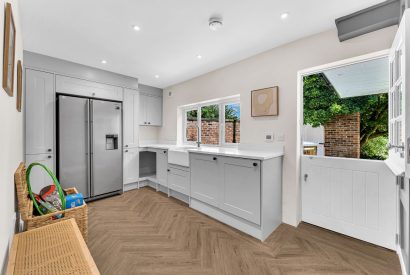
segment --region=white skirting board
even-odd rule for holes
[[[403,275],[408,275],[407,270],[406,272],[406,267],[404,262],[403,255],[402,255],[400,246],[398,246],[396,251],[398,255],[399,259],[402,272]]]

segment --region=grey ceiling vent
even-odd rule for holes
[[[407,8],[409,0],[389,0],[349,15],[339,18],[335,20],[338,31],[338,35],[341,42],[355,37],[375,31],[380,29],[399,24],[400,20],[405,8]]]

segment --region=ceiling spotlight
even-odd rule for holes
[[[140,27],[136,25],[133,25],[132,28],[136,31],[140,31]]]
[[[106,64],[108,62],[106,60],[102,60],[101,62],[102,64]]]
[[[201,55],[197,55],[197,59],[202,59],[202,56]]]
[[[159,77],[159,75],[155,75],[155,78],[158,79]]]
[[[219,18],[213,17],[209,19],[209,27],[212,31],[216,31],[220,29],[221,27],[222,29],[223,23],[221,18]]]
[[[281,19],[284,20],[288,18],[289,17],[289,13],[287,12],[281,14]]]

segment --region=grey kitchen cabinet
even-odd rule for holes
[[[25,101],[26,109],[25,116],[26,154],[45,154],[54,152],[54,115],[55,103],[54,80],[54,74],[28,69],[26,69],[25,84]]]
[[[172,164],[168,165],[168,185],[169,189],[173,190],[178,192],[189,196],[190,192],[190,172],[189,168],[177,165],[173,165]]]
[[[123,150],[123,182],[124,184],[128,184],[138,182],[139,178],[139,148],[129,148]]]
[[[121,101],[123,100],[123,89],[120,87],[104,84],[86,80],[59,75],[56,75],[56,92],[58,93],[74,95],[83,96],[92,98],[96,98],[112,100]]]
[[[167,186],[167,176],[168,156],[168,152],[167,150],[157,149],[156,152],[156,174],[157,180],[159,185]]]
[[[219,161],[217,156],[190,153],[191,182],[191,197],[197,199],[213,206],[218,207],[219,203],[219,195],[221,190],[220,169]]]
[[[140,102],[139,117],[140,125],[147,126],[161,126],[162,124],[162,97],[140,93]]]
[[[32,168],[30,175],[30,182],[33,192],[39,194],[42,188],[51,184],[52,184],[52,180],[45,170],[38,166]],[[42,164],[46,166],[55,174],[54,163],[54,154],[37,154],[35,155],[26,155],[25,160],[27,167],[34,162]]]
[[[250,159],[222,157],[220,159],[222,187],[220,208],[225,211],[250,221],[256,224],[260,224],[261,202],[261,176],[260,161]]]
[[[124,89],[123,108],[123,144],[124,148],[134,148],[138,147],[139,125],[139,95],[138,91],[129,89]]]
[[[399,180],[398,190],[399,196],[399,246],[403,259],[404,264],[407,271],[407,273],[410,269],[410,179],[403,176],[399,176],[397,180]]]

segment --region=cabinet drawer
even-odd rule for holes
[[[190,195],[190,174],[188,169],[188,171],[185,169],[181,169],[177,166],[168,166],[168,187],[171,189],[186,195]]]
[[[123,95],[122,88],[114,86],[98,83],[90,81],[73,78],[59,75],[56,75],[56,92],[59,93],[75,95],[96,98],[106,99],[119,101],[123,101]]]

